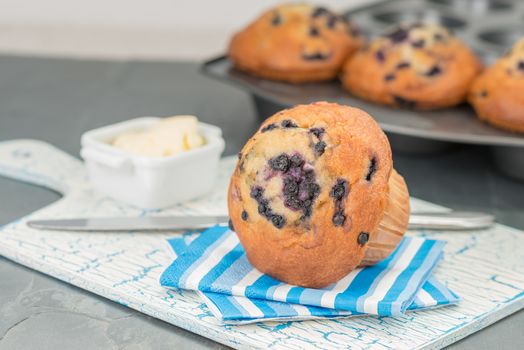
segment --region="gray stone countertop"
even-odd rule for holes
[[[240,90],[209,79],[200,74],[196,63],[174,62],[113,62],[14,57],[0,57],[0,139],[33,138],[47,141],[78,157],[80,136],[86,130],[138,116],[151,115],[195,114],[205,121],[222,127],[227,143],[226,154],[236,153],[259,123],[249,96]],[[0,349],[82,349],[219,349],[225,347],[217,343],[137,312],[19,265],[0,257]],[[487,150],[481,147],[459,147],[451,152],[428,156],[394,155],[395,166],[408,182],[413,196],[456,209],[482,210],[494,213],[501,222],[524,230],[524,184],[500,175],[491,163]],[[57,200],[59,196],[51,191],[0,177],[0,226]],[[450,349],[514,349],[524,344],[524,310],[452,345]]]

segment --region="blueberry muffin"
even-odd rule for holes
[[[341,78],[344,87],[351,93],[361,98],[377,103],[412,109],[437,109],[455,105],[464,101],[471,83],[481,69],[480,61],[462,41],[452,35],[446,28],[431,24],[412,24],[395,27],[373,41],[350,58],[345,64]]]
[[[305,4],[284,4],[268,11],[233,37],[229,46],[229,56],[236,68],[260,77],[271,79],[296,83],[320,81],[334,79],[339,72],[344,61],[360,45],[360,37],[355,28],[350,25],[344,17],[337,15],[322,7],[315,7]]]
[[[524,133],[524,37],[514,45],[514,46],[505,56],[501,58],[478,77],[473,84],[469,96],[469,101],[473,106],[477,113],[479,118],[497,127],[511,131]]]
[[[228,204],[232,227],[238,235],[250,262],[261,271],[279,280],[299,286],[319,288],[339,280],[359,265],[373,264],[385,258],[397,245],[406,229],[409,213],[409,196],[403,179],[393,170],[391,150],[387,138],[375,121],[362,110],[332,103],[320,102],[308,105],[301,105],[278,113],[266,120],[259,130],[246,144],[239,155],[238,163],[230,182]]]

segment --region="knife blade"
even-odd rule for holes
[[[158,216],[154,217],[127,217],[93,218],[56,219],[44,220],[32,220],[27,222],[28,226],[35,229],[69,231],[169,231],[201,229],[220,224],[226,224],[230,218],[226,216]],[[494,223],[494,215],[476,212],[457,212],[424,212],[412,213],[409,220],[409,229],[457,230],[487,228]]]
[[[169,231],[206,228],[214,225],[228,223],[229,216],[159,216],[157,217],[122,217],[88,218],[57,219],[47,220],[34,220],[27,223],[31,228],[47,230],[76,231]]]

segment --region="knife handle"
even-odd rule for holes
[[[409,229],[422,229],[445,230],[456,230],[481,229],[489,227],[494,224],[494,216],[490,214],[478,212],[453,211],[449,212],[416,212],[411,214],[409,221]]]

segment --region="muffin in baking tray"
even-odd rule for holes
[[[434,24],[402,24],[391,29],[381,36],[376,38],[349,59],[344,66],[341,78],[344,87],[354,95],[373,102],[411,109],[437,109],[455,105],[464,101],[471,83],[481,69],[480,61],[468,47],[459,39],[455,37],[444,27]]]
[[[267,11],[241,31],[235,34],[229,45],[229,56],[236,68],[260,77],[294,83],[319,81],[333,79],[337,76],[345,59],[359,47],[361,40],[357,31],[344,17],[337,15],[322,7],[314,7],[307,4],[284,4]]]
[[[475,109],[479,118],[497,127],[516,132],[524,133],[524,38],[521,38],[506,55],[499,59],[496,63],[481,74],[473,83],[469,96],[469,101]]]
[[[246,144],[239,155],[239,161],[230,182],[228,204],[233,227],[245,249],[249,261],[262,272],[287,283],[308,287],[323,287],[338,280],[358,266],[373,264],[387,257],[399,242],[406,229],[409,215],[409,197],[404,179],[393,170],[391,150],[387,138],[375,121],[362,110],[332,103],[320,102],[308,105],[301,105],[278,113],[266,120],[259,130]]]

